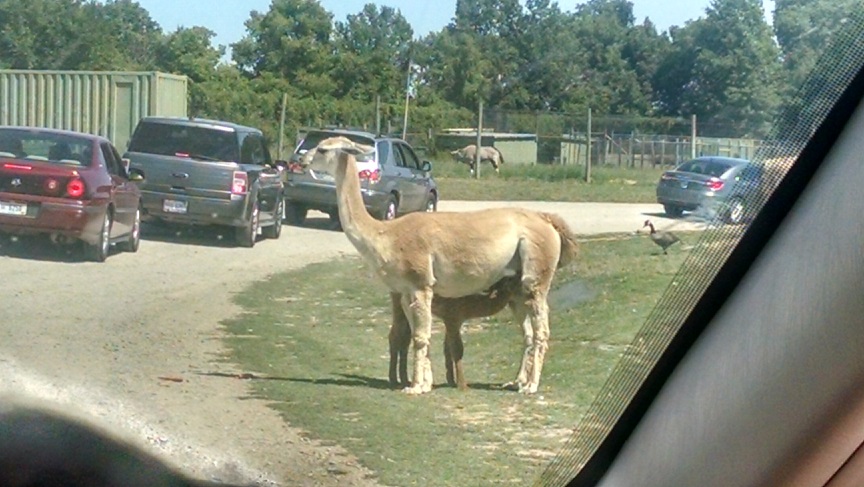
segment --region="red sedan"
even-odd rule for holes
[[[0,127],[0,234],[13,235],[47,235],[54,243],[67,244],[82,242],[88,259],[100,262],[106,260],[112,243],[125,251],[134,252],[138,250],[140,239],[140,193],[136,183],[145,179],[142,172],[130,169],[111,142],[103,137],[69,131],[28,127]]]

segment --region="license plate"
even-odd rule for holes
[[[187,201],[167,200],[163,200],[163,211],[166,213],[174,213],[183,214],[187,213]]]
[[[27,205],[9,202],[0,202],[0,214],[8,215],[21,216],[26,216],[27,212]]]

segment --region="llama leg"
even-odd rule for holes
[[[408,317],[411,328],[414,351],[414,362],[413,381],[411,386],[403,390],[407,393],[412,394],[422,394],[432,390],[432,373],[429,355],[429,347],[431,336],[431,323],[432,319],[431,306],[433,294],[431,289],[421,289],[408,294],[403,294],[401,299],[404,312]]]
[[[389,382],[392,387],[402,386],[408,386],[407,359],[411,338],[411,334],[410,325],[401,305],[401,296],[397,293],[391,293],[391,301],[392,321],[388,336],[389,340],[390,361],[389,368]]]
[[[519,325],[523,338],[523,355],[517,375],[515,380],[505,383],[502,387],[507,389],[520,390],[528,380],[529,364],[530,356],[529,351],[533,342],[533,336],[530,318],[528,315],[528,309],[524,303],[515,303],[511,306],[514,321]]]
[[[453,363],[451,342],[452,338],[450,333],[450,329],[447,327],[445,321],[445,331],[444,350],[446,374],[446,378],[448,385],[452,386],[456,385],[454,373],[454,363]]]
[[[445,351],[450,354],[447,360],[448,384],[457,386],[461,390],[466,390],[468,387],[464,376],[463,363],[464,347],[461,335],[461,320],[445,320],[446,337],[445,338]]]
[[[536,299],[530,317],[531,332],[533,336],[532,345],[526,348],[526,353],[527,381],[520,383],[519,393],[532,394],[536,393],[539,387],[539,383],[546,352],[548,348],[549,329],[548,322],[548,306],[545,297],[542,299]]]

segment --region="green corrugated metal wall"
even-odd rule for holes
[[[187,77],[156,72],[111,72],[0,70],[0,125],[33,126],[72,130],[105,136],[114,142],[120,152],[124,151],[132,131],[140,118],[146,116],[187,116]]]

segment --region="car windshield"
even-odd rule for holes
[[[220,129],[190,125],[152,122],[143,122],[138,125],[129,147],[129,151],[152,154],[185,157],[196,159],[214,161],[239,161],[239,147],[236,133],[232,130]]]
[[[63,164],[83,166],[88,166],[92,163],[93,144],[91,140],[79,136],[34,130],[23,131],[16,129],[0,129],[0,157],[11,157],[30,160],[47,161]]]
[[[706,290],[738,283],[718,281],[729,258],[751,250],[737,245],[780,211],[761,212],[800,156],[864,63],[864,12],[854,0],[581,0],[573,2],[499,0],[391,1],[295,0],[66,2],[0,2],[0,267],[4,276],[0,334],[0,391],[97,426],[190,477],[243,484],[357,486],[566,485],[597,454],[614,457],[618,419],[649,405],[633,405],[662,357],[687,355],[678,338]],[[376,148],[355,158],[357,171],[328,174],[336,157],[300,166],[301,155],[333,135]],[[21,127],[49,128],[102,136],[113,144],[93,144],[70,135],[43,135]],[[101,160],[101,173],[70,167]],[[806,272],[790,268],[788,281],[809,279]],[[243,138],[247,125],[264,134]],[[835,205],[853,204],[846,194]]]

